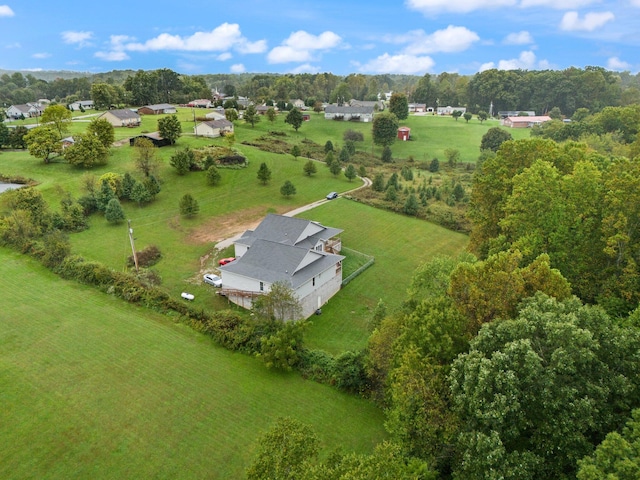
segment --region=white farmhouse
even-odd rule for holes
[[[341,249],[341,241],[338,237],[342,230],[324,226],[316,222],[273,214],[269,214],[255,230],[248,230],[234,243],[236,260],[221,267],[222,286],[221,293],[231,301],[245,308],[251,308],[253,299],[262,294],[269,292],[272,284],[282,282],[291,288],[301,304],[304,318],[310,317],[315,312],[340,290],[342,282],[342,263],[344,256],[337,254]]]

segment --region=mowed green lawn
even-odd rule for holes
[[[279,416],[288,415],[314,426],[325,448],[343,447],[346,451],[367,452],[384,437],[381,412],[368,402],[316,383],[302,380],[297,374],[282,374],[267,370],[258,360],[214,346],[209,339],[163,317],[73,282],[63,281],[28,258],[0,248],[0,290],[3,299],[0,318],[0,479],[46,478],[51,479],[191,478],[240,478],[255,452],[257,437]]]
[[[334,227],[344,229],[341,238],[344,246],[375,257],[375,263],[347,285],[322,308],[322,314],[311,318],[312,324],[306,333],[305,340],[309,347],[323,349],[335,354],[348,350],[359,350],[365,346],[369,334],[368,323],[380,298],[387,304],[388,313],[397,308],[406,297],[406,290],[417,267],[437,255],[457,256],[467,247],[468,237],[428,222],[378,209],[350,200],[340,198],[298,215]]]

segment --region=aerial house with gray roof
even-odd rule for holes
[[[302,307],[303,317],[308,318],[340,290],[342,282],[342,263],[344,256],[340,255],[341,241],[338,236],[343,230],[324,226],[316,222],[273,214],[269,214],[255,230],[248,230],[234,243],[236,260],[221,267],[222,286],[221,293],[231,301],[245,308],[251,308],[253,299],[262,294],[269,292],[271,285],[277,282],[283,283],[293,290]]]

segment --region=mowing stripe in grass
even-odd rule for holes
[[[282,374],[268,370],[256,359],[216,347],[208,338],[158,315],[73,282],[63,281],[27,258],[0,248],[0,290],[4,302],[0,315],[0,434],[0,478],[239,478],[254,453],[256,437],[279,415],[289,415],[315,427],[324,444],[362,452],[370,452],[374,444],[384,437],[381,412],[368,402],[315,383],[302,380],[297,374]]]

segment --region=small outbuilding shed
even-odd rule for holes
[[[398,128],[397,134],[397,138],[400,140],[404,141],[409,140],[410,136],[410,128],[408,127],[403,126]]]
[[[160,136],[159,132],[152,132],[150,133],[143,134],[130,138],[130,146],[134,146],[136,140],[142,138],[150,140],[155,146],[159,148],[165,146],[171,145],[171,141]]]

